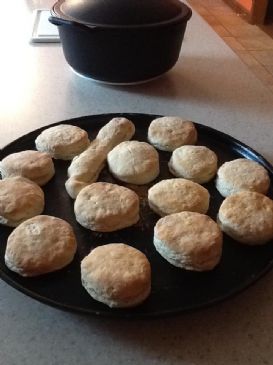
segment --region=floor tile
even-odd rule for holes
[[[273,87],[269,86],[269,88],[273,95]]]
[[[273,75],[273,65],[267,65],[269,66],[265,66],[266,70],[271,74]]]
[[[259,63],[248,51],[244,50],[237,50],[236,53],[244,63],[248,66],[260,65],[259,64]]]
[[[234,50],[244,50],[244,48],[242,44],[238,42],[238,40],[236,38],[232,37],[223,37],[223,39],[230,47],[231,48]]]
[[[268,35],[273,39],[273,21],[271,24],[261,25],[260,28],[264,33]]]
[[[251,66],[249,67],[252,72],[266,85],[271,86],[273,86],[273,75],[268,72],[262,65],[254,65],[256,66]]]
[[[210,14],[208,15],[204,15],[202,16],[204,20],[206,20],[207,23],[212,26],[217,25],[221,25],[216,17]]]
[[[247,37],[237,37],[238,42],[246,49],[249,50],[268,50],[273,49],[273,39],[269,36],[266,34],[262,34],[262,31],[261,34],[254,37],[249,36]]]
[[[203,16],[204,15],[210,15],[210,13],[207,9],[207,8],[202,5],[196,4],[193,3],[192,5],[192,3],[188,1],[188,3],[191,7],[191,4],[194,8],[199,14],[199,15]]]
[[[222,37],[227,37],[231,35],[227,29],[220,24],[214,24],[216,25],[212,25],[212,27],[216,33]]]
[[[242,26],[246,24],[246,23],[245,19],[241,17],[241,16],[234,13],[232,14],[223,14],[217,15],[217,20],[218,18],[219,22],[225,26]]]
[[[247,13],[238,7],[230,6],[231,0],[188,0],[189,5],[193,7],[214,30],[239,57],[242,61],[257,78],[267,87],[269,91],[273,93],[273,24],[263,25],[257,26],[249,23]]]
[[[214,14],[215,15],[229,15],[227,14],[233,15],[233,9],[227,6],[208,6],[206,5],[208,11]]]
[[[256,26],[245,23],[241,25],[231,25],[225,24],[225,28],[234,36],[236,37],[240,37],[259,36],[261,32],[261,30]]]
[[[255,51],[249,51],[250,54],[257,59],[257,61],[263,65],[273,65],[273,50],[259,50]]]

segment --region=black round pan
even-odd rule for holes
[[[83,228],[75,221],[73,210],[73,200],[69,198],[64,187],[69,161],[55,161],[56,175],[44,188],[46,200],[45,214],[53,215],[67,220],[74,228],[78,242],[78,250],[74,261],[67,267],[57,272],[34,278],[24,278],[8,270],[4,262],[4,256],[7,237],[13,229],[1,226],[0,233],[0,273],[3,280],[24,293],[44,303],[64,309],[114,317],[154,317],[172,314],[204,307],[221,301],[230,297],[246,288],[271,269],[273,262],[273,241],[263,246],[250,247],[239,244],[228,237],[224,236],[223,256],[219,265],[210,272],[190,272],[172,266],[161,257],[155,250],[153,246],[153,227],[159,217],[150,210],[147,204],[146,195],[149,186],[137,187],[130,185],[141,197],[141,220],[136,226],[111,233],[96,233]],[[111,242],[122,242],[132,245],[145,253],[151,262],[152,270],[152,291],[150,296],[143,304],[131,309],[112,309],[92,299],[81,285],[80,274],[80,261],[93,247]],[[219,160],[219,165],[226,161],[241,157],[252,159],[263,165],[268,171],[271,179],[273,172],[273,168],[266,160],[251,148],[229,136],[218,131],[200,124],[196,124],[199,136],[198,145],[205,145],[217,153]],[[105,114],[82,117],[61,122],[77,125],[87,130],[91,138],[95,137],[99,129],[114,116],[126,116],[135,123],[136,133],[133,139],[147,141],[147,129],[150,121],[158,116],[142,114]],[[35,149],[34,140],[45,127],[21,137],[4,148],[0,154],[1,159],[11,153],[27,149]],[[208,213],[214,220],[219,207],[223,199],[216,190],[213,181],[203,186],[209,189],[211,196],[210,208]],[[172,177],[168,170],[167,164],[171,153],[159,152],[160,156],[161,173],[156,181]],[[99,180],[116,182],[105,168],[100,176]],[[272,185],[268,195],[273,198]]]

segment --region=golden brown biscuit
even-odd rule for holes
[[[4,158],[0,163],[0,172],[3,179],[7,177],[21,176],[29,179],[41,186],[45,185],[54,175],[55,173],[54,165],[51,157],[48,153],[30,150],[23,151],[11,154]]]
[[[213,269],[219,263],[222,252],[222,232],[218,226],[209,216],[193,212],[183,212],[172,214],[160,219],[157,223],[154,230],[154,244],[156,249],[160,254],[164,258],[173,265],[187,270],[204,271]]]
[[[75,200],[74,208],[76,219],[83,227],[96,231],[103,232],[109,232],[118,230],[135,224],[139,219],[139,199],[137,194],[130,189],[117,185],[104,182],[98,182],[89,185],[82,189]]]
[[[140,185],[149,183],[157,177],[159,173],[159,159],[158,152],[149,144],[145,142],[133,141],[127,141],[119,144],[108,153],[107,160],[109,169],[113,176],[120,180],[128,183]]]
[[[254,161],[242,158],[240,158],[225,163],[218,169],[216,183],[216,187],[222,196],[226,197],[232,194],[242,191],[255,191],[266,195],[270,185],[270,180],[266,169],[258,163]]]
[[[29,219],[17,226],[8,238],[5,255],[5,263],[9,269],[23,276],[36,276],[58,270],[66,266],[72,261],[77,248],[76,239],[72,228],[69,223],[59,218],[46,215],[40,215]]]
[[[180,117],[174,116],[165,116],[153,120],[150,125],[148,129],[148,139],[150,143],[154,145],[157,149],[165,151],[173,151],[177,148],[183,145],[192,145],[196,143],[197,139],[197,132],[193,122],[184,119]]]
[[[36,139],[35,142],[37,150],[49,153],[52,157],[56,159],[70,160],[85,150],[88,146],[90,142],[86,131],[78,127],[73,125],[63,124],[59,124],[59,125],[45,129],[41,133]]]
[[[27,219],[42,213],[44,209],[44,194],[42,189],[35,183],[28,179],[21,177],[10,177],[0,181],[0,223],[8,226],[15,227]]]
[[[148,202],[151,209],[161,216],[163,216],[184,211],[190,211],[202,213],[206,213],[209,207],[210,194],[207,189],[200,185],[189,180],[178,178],[170,179],[163,180],[151,187],[148,191]]]
[[[133,247],[120,243],[112,243],[95,248],[92,252],[81,261],[81,272],[82,284],[87,291],[94,299],[103,303],[111,307],[130,307],[138,305],[146,299],[150,293],[151,287],[151,269],[149,261],[143,253]]]
[[[191,180],[197,183],[201,184],[205,183],[209,181],[215,176],[217,169],[217,155],[211,150],[204,146],[200,146],[186,145],[178,148],[173,151],[171,158],[169,162],[169,168],[171,173],[176,176]]]
[[[226,198],[221,205],[218,214],[218,222],[222,230],[236,241],[250,245],[258,245],[263,244],[273,239],[273,201],[269,198],[259,193],[247,191],[242,191]]]

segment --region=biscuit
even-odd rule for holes
[[[201,184],[205,183],[211,180],[215,175],[217,171],[217,155],[211,150],[204,146],[200,146],[186,145],[178,148],[173,151],[171,158],[169,162],[169,169],[171,173],[177,177],[181,177],[195,182]]]
[[[68,169],[68,175],[69,179],[65,183],[66,192],[67,191],[71,198],[75,199],[79,193],[83,188],[96,181],[101,171],[104,167],[106,162],[106,158],[108,151],[108,145],[99,141],[96,139],[91,142],[89,147],[82,153],[73,159],[71,164]]]
[[[14,228],[24,221],[43,212],[44,208],[44,194],[42,189],[35,183],[25,178],[16,176],[16,177],[5,178],[4,180],[0,180],[0,224],[6,225]]]
[[[248,191],[244,191],[231,195],[224,200],[221,205],[218,214],[218,222],[221,228],[224,232],[235,240],[242,243],[250,245],[258,245],[266,243],[273,239],[273,202],[270,198],[259,193]]]
[[[98,182],[89,185],[82,189],[75,200],[74,208],[76,219],[82,226],[93,231],[106,232],[112,232],[135,224],[139,219],[139,199],[136,193],[129,189],[118,185],[104,182]]]
[[[210,195],[207,189],[200,185],[189,180],[178,178],[170,179],[163,180],[151,187],[148,191],[148,202],[151,209],[161,216],[167,215],[184,211],[191,211],[205,214],[209,207]]]
[[[167,116],[154,119],[150,124],[148,130],[148,141],[156,147],[157,149],[165,151],[173,151],[177,148],[183,145],[192,145],[196,143],[197,139],[197,131],[195,127],[193,122],[184,119],[180,117],[174,116]]]
[[[110,171],[114,177],[124,182],[140,185],[149,183],[159,175],[159,159],[158,152],[152,146],[145,142],[133,141],[127,141],[119,144],[108,153],[107,158],[108,166]]]
[[[157,223],[154,229],[154,246],[161,256],[173,265],[187,270],[202,271],[212,270],[219,262],[222,254],[222,245],[223,239],[221,230],[218,226],[209,216],[193,212],[182,212],[173,214],[160,219]]]
[[[104,126],[100,130],[97,135],[96,139],[93,140],[88,148],[82,153],[73,159],[68,169],[68,179],[65,184],[67,192],[71,198],[75,199],[79,192],[88,185],[96,181],[106,162],[107,154],[114,147],[123,141],[130,139],[135,132],[134,124],[129,120],[125,118],[113,118]]]
[[[50,153],[51,157],[56,159],[71,160],[77,155],[84,151],[88,146],[90,142],[86,131],[76,126],[72,125],[65,124],[61,124],[56,126],[48,128],[42,131],[40,135],[35,139],[35,144],[38,151]]]
[[[253,191],[261,193],[266,194],[269,188],[270,184],[270,180],[267,172],[265,168],[258,163],[254,161],[242,158],[240,158],[225,163],[218,169],[216,181],[216,188],[224,198],[225,197],[238,192],[247,190],[248,191]]]
[[[44,215],[40,215],[29,219],[17,226],[13,231],[8,238],[5,255],[5,262],[8,268],[22,276],[37,276],[61,269],[70,263],[73,259],[77,248],[76,239],[71,226],[64,220],[52,216]]]
[[[105,125],[100,129],[98,133],[96,138],[100,141],[102,141],[108,145],[109,152],[113,148],[120,143],[124,141],[130,140],[135,133],[135,127],[133,123],[129,119],[122,117],[117,117],[112,119]]]
[[[143,302],[149,296],[151,289],[151,269],[149,261],[143,253],[133,247],[120,243],[111,243],[106,245],[100,246],[92,250],[90,254],[83,259],[81,263],[81,274],[82,284],[92,298],[111,307],[122,308],[135,306]]]
[[[3,179],[7,177],[21,176],[29,179],[41,186],[45,185],[54,175],[55,173],[54,165],[51,157],[48,153],[31,150],[24,150],[26,151],[17,152],[9,155],[3,159],[0,163],[0,172]]]

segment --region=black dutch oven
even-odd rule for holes
[[[51,12],[50,22],[58,26],[64,54],[69,65],[77,72],[85,76],[101,81],[113,83],[133,83],[148,80],[162,74],[172,68],[178,59],[187,23],[193,13],[190,8],[178,0],[59,0],[54,5]]]

